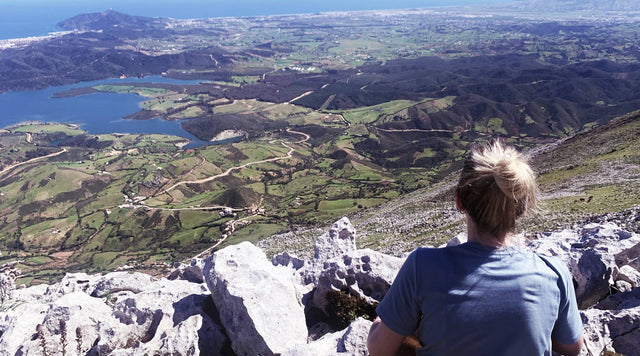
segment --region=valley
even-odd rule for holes
[[[0,134],[0,263],[23,271],[18,283],[35,284],[57,280],[67,271],[138,270],[162,275],[174,262],[240,241],[259,243],[269,251],[290,251],[302,255],[311,253],[316,229],[342,216],[351,216],[359,231],[360,246],[400,255],[417,244],[440,244],[462,229],[462,221],[453,208],[451,190],[470,143],[498,137],[532,155],[544,201],[540,213],[523,222],[523,232],[554,230],[606,214],[636,209],[640,201],[640,148],[637,111],[640,106],[640,51],[637,45],[637,19],[632,12],[609,18],[562,17],[511,10],[484,9],[470,16],[466,9],[406,10],[187,20],[135,17],[112,11],[77,16],[60,24],[69,33],[0,49],[0,91],[24,90],[120,76],[122,81],[75,88],[55,94],[59,98],[108,93],[144,96],[139,111],[126,117],[131,120],[160,119],[179,122],[183,129],[209,145],[186,149],[187,139],[165,134],[90,133],[75,124],[27,123],[6,128]],[[126,80],[149,75],[195,80],[184,84]]]

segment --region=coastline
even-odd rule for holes
[[[72,129],[81,129],[80,125],[74,123],[56,122],[48,122],[36,120],[30,121],[25,121],[14,124],[4,127],[0,129],[1,130],[11,131],[21,127],[32,125],[40,125],[44,126],[49,125],[63,125],[68,127]]]
[[[3,50],[13,48],[21,48],[25,47],[34,42],[43,41],[41,40],[51,39],[63,36],[72,33],[80,33],[77,31],[55,31],[57,32],[52,32],[47,35],[41,36],[31,36],[22,38],[4,39],[0,39],[0,51]]]

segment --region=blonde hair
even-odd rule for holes
[[[462,207],[474,221],[480,231],[498,236],[515,230],[516,220],[524,214],[528,209],[535,209],[538,189],[535,182],[535,176],[525,157],[516,151],[513,147],[505,146],[498,140],[488,144],[481,145],[474,147],[466,160],[456,188]]]

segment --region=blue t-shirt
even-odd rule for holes
[[[378,317],[392,330],[402,335],[412,335],[417,331],[418,338],[424,346],[416,352],[420,355],[551,355],[551,337],[564,344],[574,344],[581,337],[583,328],[577,305],[571,276],[567,268],[559,259],[541,256],[515,247],[495,249],[476,243],[468,242],[461,245],[443,248],[419,248],[409,255],[388,292],[377,308]]]

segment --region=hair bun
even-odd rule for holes
[[[474,148],[465,163],[457,188],[463,206],[473,219],[487,231],[496,233],[513,230],[515,226],[515,220],[523,214],[528,208],[535,208],[537,191],[534,173],[524,157],[512,147],[502,145],[498,140],[492,143]]]

